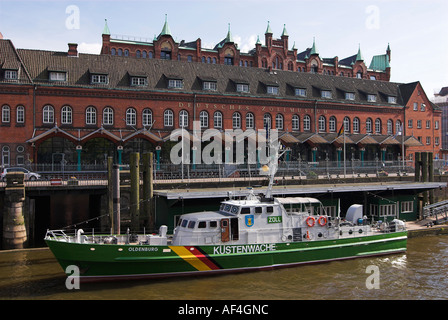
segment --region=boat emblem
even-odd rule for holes
[[[254,224],[254,215],[248,215],[246,216],[245,217],[245,223],[247,227],[252,227]]]

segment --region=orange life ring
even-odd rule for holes
[[[318,222],[320,226],[325,226],[327,222],[327,218],[325,216],[321,216],[318,218]]]
[[[306,219],[306,223],[309,227],[313,227],[315,224],[315,218],[311,216],[310,216]]]

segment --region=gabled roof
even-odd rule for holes
[[[325,89],[333,92],[332,99],[325,99],[326,102],[335,102],[398,107],[409,100],[410,96],[415,88],[416,83],[408,84],[399,84],[390,82],[342,77],[335,77],[318,74],[278,70],[274,72],[261,68],[247,68],[217,64],[209,64],[181,61],[154,59],[142,59],[131,57],[85,54],[80,53],[76,58],[67,56],[67,52],[57,52],[40,50],[18,49],[18,56],[28,72],[33,83],[38,84],[79,88],[113,89],[148,92],[169,92],[207,94],[219,94],[248,97],[269,98],[312,101],[321,100],[321,92],[315,88]],[[64,70],[67,74],[67,81],[49,82],[49,69],[54,70]],[[216,83],[216,92],[204,91],[200,79],[207,79],[212,76]],[[130,75],[147,75],[147,86],[132,86]],[[107,83],[97,84],[91,84],[91,74],[99,72],[107,76]],[[9,48],[6,59],[16,61],[15,55],[7,40],[0,40],[0,49]],[[168,88],[168,78],[183,79],[183,88],[175,90]],[[266,93],[265,84],[277,84],[280,92],[275,96]],[[344,95],[338,94],[338,90],[355,93],[355,100],[346,101]],[[236,86],[242,83],[249,85],[249,92],[236,92]],[[307,97],[295,96],[294,87],[306,89]],[[367,102],[366,93],[375,94],[378,98],[376,102]],[[388,95],[397,97],[397,104],[390,104],[387,99]],[[28,79],[22,77],[19,81],[23,83],[30,83]]]

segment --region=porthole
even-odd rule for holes
[[[18,145],[16,149],[18,153],[22,153],[26,150],[25,149],[22,145]]]

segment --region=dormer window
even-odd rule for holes
[[[267,94],[276,95],[280,94],[279,93],[279,87],[277,86],[267,86]]]
[[[306,97],[306,89],[302,88],[296,88],[295,91],[295,96]]]
[[[321,93],[321,97],[327,99],[331,99],[332,97],[332,92],[328,90],[322,90]]]
[[[355,93],[350,92],[346,92],[345,95],[345,99],[348,100],[355,100]]]
[[[169,79],[168,84],[168,88],[180,89],[183,88],[183,80],[179,79]]]
[[[214,81],[204,81],[203,84],[203,90],[212,91],[216,91],[217,89],[217,83]]]
[[[373,94],[368,94],[367,97],[367,101],[370,102],[376,102],[377,100],[377,96]]]
[[[108,84],[108,75],[106,74],[92,74],[91,77],[91,83],[94,84]]]
[[[18,78],[18,70],[5,70],[4,73],[4,79],[7,80],[17,80]]]
[[[49,74],[49,80],[52,81],[66,81],[67,78],[66,73],[67,72],[57,71],[50,71]]]
[[[397,102],[397,98],[394,96],[389,96],[388,99],[388,103],[391,104],[396,104]]]
[[[250,92],[249,91],[249,86],[248,84],[244,84],[240,83],[236,85],[236,88],[237,92],[246,93]]]
[[[131,86],[147,86],[147,79],[146,77],[142,77],[134,76],[132,77],[131,78]]]

